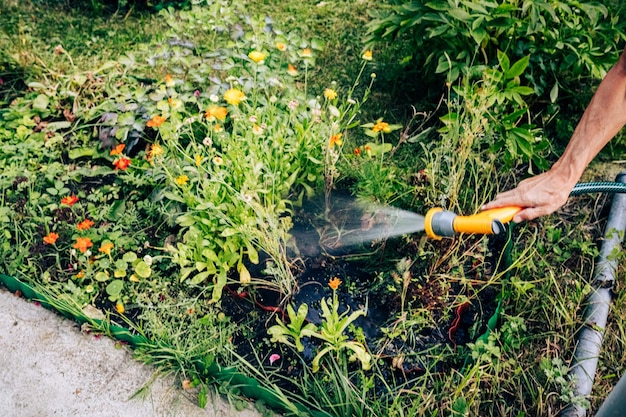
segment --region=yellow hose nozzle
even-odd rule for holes
[[[440,208],[434,208],[429,210],[425,217],[425,231],[428,236],[437,240],[443,237],[451,237],[458,233],[489,234],[498,234],[504,231],[504,224],[508,223],[523,208],[515,206],[511,206],[482,211],[473,215],[465,216],[461,216],[449,211],[445,211]]]

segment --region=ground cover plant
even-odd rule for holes
[[[86,19],[70,7],[28,1],[2,6],[1,64],[0,173],[1,273],[26,281],[53,299],[55,306],[87,317],[125,326],[149,343],[135,345],[136,356],[166,372],[176,372],[182,387],[194,393],[203,407],[211,390],[236,398],[246,391],[206,371],[214,366],[231,367],[273,393],[271,405],[286,415],[490,415],[556,415],[567,403],[590,401],[576,397],[566,374],[602,228],[606,196],[582,196],[551,218],[512,228],[508,241],[468,235],[437,242],[399,228],[391,239],[365,233],[389,225],[389,205],[420,213],[435,205],[467,214],[529,171],[543,170],[553,160],[550,123],[558,109],[576,109],[560,94],[580,76],[600,76],[616,58],[624,32],[615,4],[561,2],[555,13],[542,2],[462,2],[408,2],[399,7],[365,1],[294,5],[276,2],[193,1],[153,14],[137,14],[120,1],[111,15]],[[410,13],[444,20],[457,31],[451,44],[446,30],[431,34],[435,41],[419,40],[427,75],[429,62],[438,62],[426,88],[411,86],[394,96],[392,69],[406,62],[406,45],[386,45],[377,30],[394,32],[398,14]],[[623,289],[618,285],[615,309],[592,408],[623,369]],[[564,54],[562,67],[544,57],[553,49],[529,41],[529,25],[555,43],[565,42],[555,50],[587,54],[580,69]],[[581,34],[593,22],[604,46]],[[574,125],[577,112],[560,116],[559,129]],[[613,179],[615,167],[604,167],[589,176]],[[556,18],[569,33],[556,32],[545,22]],[[493,7],[507,23],[490,27]],[[474,14],[482,15],[484,26],[465,27]],[[84,9],[109,10],[89,1]],[[409,28],[423,34],[419,18]],[[261,398],[256,407],[271,414]],[[55,19],[66,19],[55,33]],[[502,43],[518,41],[516,49]]]

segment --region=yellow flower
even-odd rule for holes
[[[338,133],[333,135],[332,135],[329,142],[329,148],[331,148],[332,149],[335,145],[340,146],[344,143],[343,142],[341,138],[342,137],[342,133]]]
[[[231,88],[224,93],[224,100],[228,103],[232,105],[239,105],[241,101],[245,100],[245,94],[241,91],[237,89]]]
[[[378,132],[389,133],[392,131],[387,122],[380,121],[376,121],[378,122],[372,127],[372,131],[374,132]]]
[[[158,156],[163,155],[164,151],[162,147],[158,144],[155,143],[150,146],[148,153],[147,158],[150,162],[154,157]]]
[[[372,51],[371,50],[367,50],[363,53],[362,58],[362,59],[368,61],[372,61],[373,57],[372,55]]]
[[[286,51],[287,47],[284,43],[280,42],[277,42],[276,44],[276,48],[280,51]]]
[[[335,90],[328,88],[327,87],[324,91],[324,96],[329,100],[333,100],[337,98],[337,93]]]
[[[249,58],[256,63],[259,63],[265,60],[266,56],[264,53],[254,50],[256,51],[251,51],[248,55]]]
[[[196,166],[200,166],[204,158],[203,156],[196,154],[194,157],[195,162]]]
[[[98,251],[106,254],[110,256],[111,250],[113,249],[114,245],[114,244],[108,241],[102,243]]]
[[[301,55],[301,56],[305,58],[309,58],[312,57],[312,50],[310,48],[306,48],[302,50]]]
[[[189,180],[188,176],[184,175],[179,175],[175,180],[176,184],[180,186],[182,186],[186,184]]]
[[[328,284],[331,289],[333,290],[337,290],[340,285],[343,282],[337,277],[335,277],[331,279]]]
[[[216,124],[213,128],[214,132],[218,133],[223,131],[223,127],[219,124]]]
[[[207,109],[205,113],[205,117],[210,121],[214,121],[216,119],[221,121],[225,120],[228,113],[227,109],[225,107],[221,106],[212,105]]]
[[[123,314],[125,312],[125,308],[123,303],[118,302],[115,306],[116,311],[120,314]]]

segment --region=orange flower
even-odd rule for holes
[[[77,237],[76,242],[73,246],[74,248],[79,250],[80,252],[85,253],[88,249],[89,248],[93,246],[93,244],[90,238],[86,237]]]
[[[82,231],[90,229],[95,223],[93,221],[89,219],[86,219],[81,222],[78,223],[77,228],[77,229]]]
[[[295,66],[291,64],[288,64],[288,74],[292,76],[296,76],[298,73],[298,72]]]
[[[353,152],[355,156],[360,156],[362,151],[361,148],[355,148]]]
[[[118,302],[115,306],[116,311],[120,314],[123,314],[125,312],[125,308],[123,303]]]
[[[53,245],[59,237],[59,236],[57,233],[51,232],[43,238],[43,242],[46,244],[50,244]]]
[[[167,74],[165,77],[165,82],[167,87],[173,87],[175,84],[175,82],[173,78],[170,74]]]
[[[335,277],[331,279],[328,284],[331,289],[333,290],[337,290],[340,285],[343,282],[337,277]]]
[[[107,241],[107,242],[102,243],[98,251],[104,253],[108,255],[110,255],[112,248],[113,250],[114,244],[112,243]]]
[[[309,58],[312,57],[312,50],[310,48],[306,48],[302,50],[301,55],[301,56],[305,58]]]
[[[80,200],[79,199],[77,196],[66,196],[61,200],[61,204],[63,204],[71,206]]]
[[[212,121],[216,119],[224,122],[228,113],[227,109],[225,107],[221,106],[212,105],[207,109],[205,113],[205,118],[206,116],[207,120]]]
[[[159,115],[155,115],[152,119],[147,122],[146,125],[148,127],[157,128],[163,124],[166,120],[166,117],[164,117]]]
[[[335,145],[340,146],[343,144],[342,137],[342,133],[339,133],[332,135],[329,142],[329,148],[332,149]]]
[[[110,151],[110,155],[116,155],[121,154],[125,147],[125,144],[118,144],[115,148]]]
[[[126,157],[123,157],[113,162],[113,166],[114,165],[116,169],[125,170],[126,170],[131,163],[131,161],[130,159]]]

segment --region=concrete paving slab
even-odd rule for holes
[[[150,384],[145,397],[131,399],[134,393],[149,382],[154,374],[154,369],[132,359],[131,352],[125,347],[118,347],[112,339],[80,333],[78,324],[0,288],[0,415],[7,417],[83,416],[96,417],[124,416],[131,417],[183,416],[188,417],[257,417],[261,414],[251,407],[242,411],[234,410],[223,397],[214,396],[205,409],[197,407],[190,393],[177,388],[173,378],[158,378]]]

